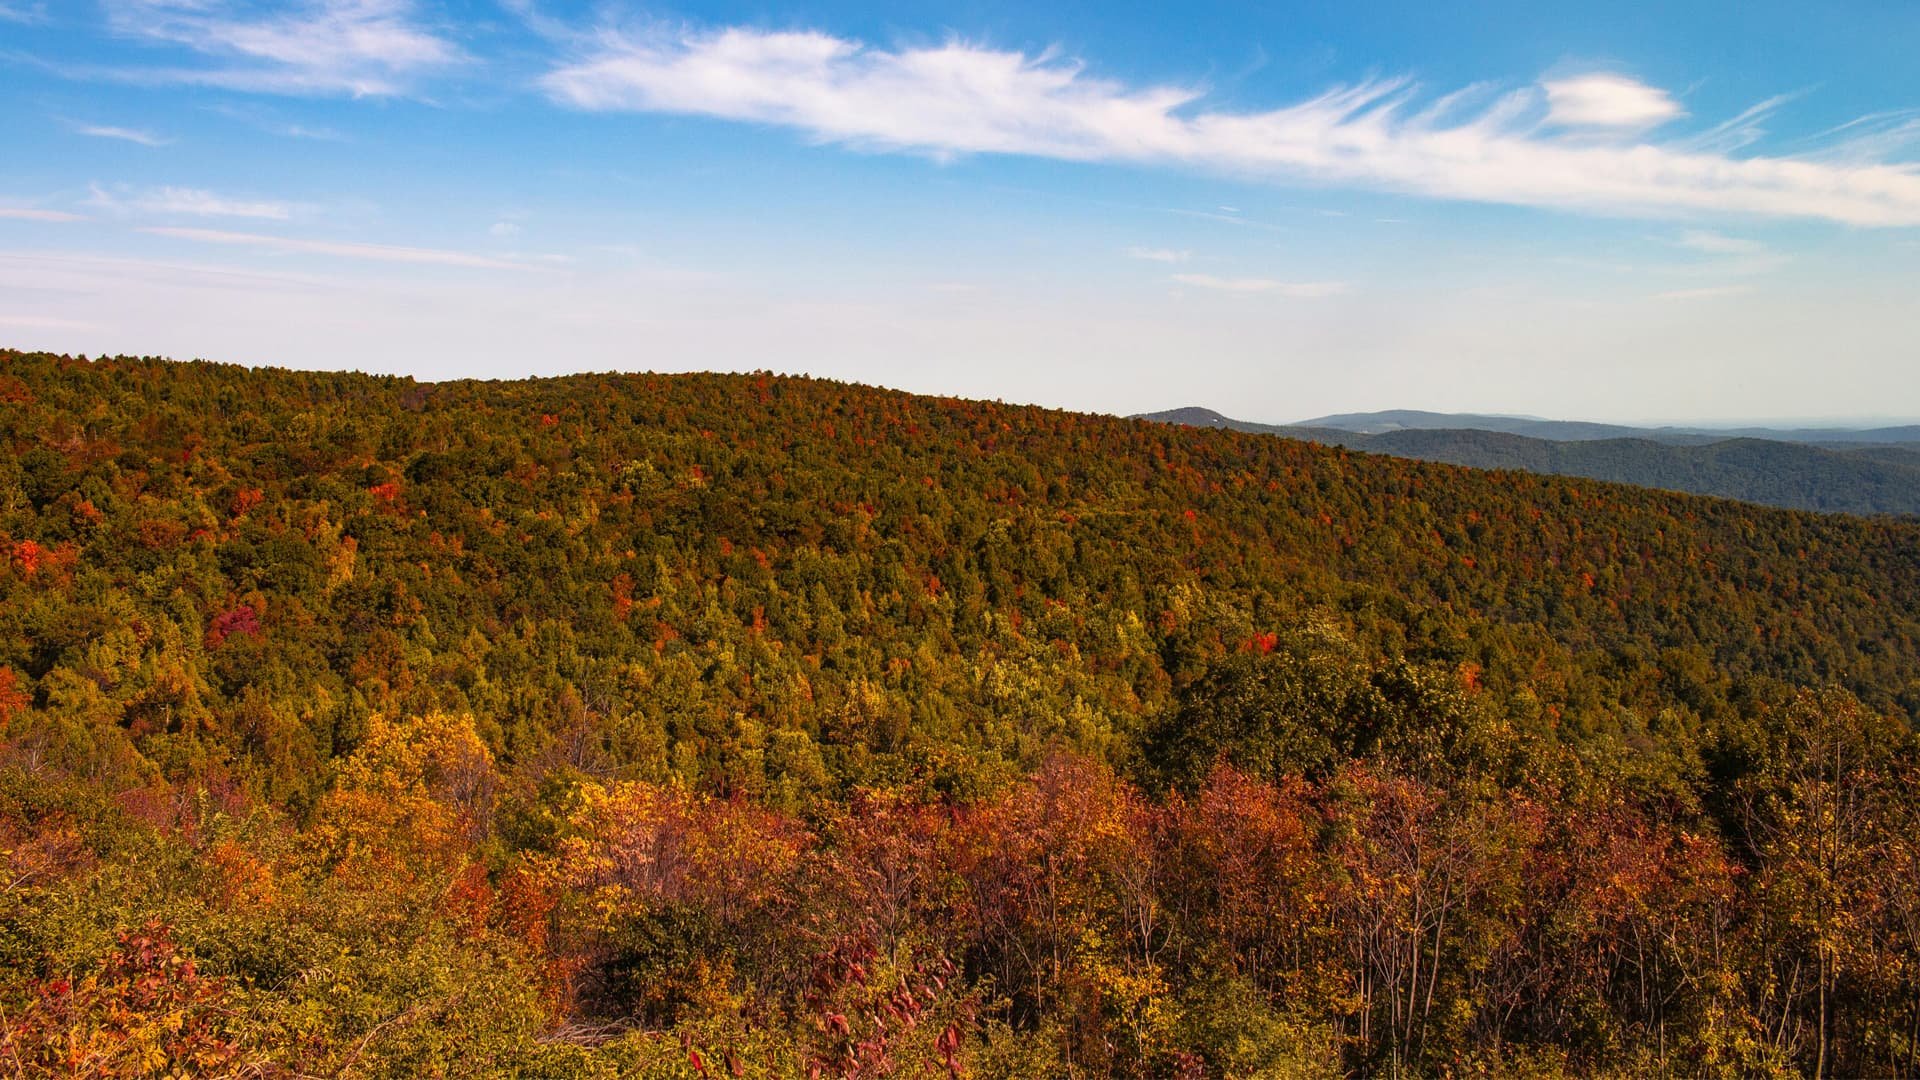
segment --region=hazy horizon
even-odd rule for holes
[[[1481,409],[1439,410],[1391,405],[1348,408],[1283,419],[1239,414],[1195,401],[1119,413],[1056,402],[1009,398],[1003,395],[958,395],[939,390],[917,389],[874,380],[851,379],[820,372],[786,371],[775,368],[715,369],[691,368],[661,369],[586,369],[562,373],[424,377],[404,370],[379,370],[357,366],[305,367],[266,362],[254,364],[207,357],[159,356],[163,361],[229,363],[242,367],[277,368],[288,370],[403,376],[427,383],[471,379],[488,382],[563,377],[570,375],[618,377],[710,373],[738,374],[765,370],[777,377],[831,379],[920,395],[962,397],[1068,411],[1130,418],[1191,408],[1206,409],[1232,420],[1277,426],[1304,426],[1325,417],[1411,412],[1448,416],[1484,416],[1529,421],[1591,423],[1638,428],[1695,428],[1708,431],[1759,428],[1782,430],[1868,430],[1877,428],[1920,425],[1920,416],[1737,417],[1724,419],[1678,418],[1606,418],[1583,415],[1550,416],[1523,412],[1503,412]],[[150,354],[66,350],[66,354],[98,360],[116,356],[154,356]],[[0,340],[0,350],[62,352],[57,349],[23,349]]]

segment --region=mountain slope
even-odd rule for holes
[[[1574,476],[1806,510],[1860,514],[1920,515],[1920,449],[1903,445],[1863,446],[1843,441],[1821,445],[1768,439],[1665,433],[1658,438],[1613,437],[1604,433],[1642,430],[1504,418],[1404,412],[1328,417],[1292,427],[1237,421],[1210,410],[1191,408],[1143,415],[1141,419],[1277,435],[1382,454],[1488,469],[1517,469],[1537,473]],[[1429,419],[1500,424],[1518,431],[1420,426]],[[1519,433],[1528,430],[1560,433],[1552,440]],[[1373,431],[1348,430],[1342,423]],[[1898,435],[1905,429],[1880,429]]]
[[[1629,644],[1648,657],[1694,650],[1721,672],[1812,682],[1836,673],[1877,706],[1920,704],[1920,619],[1915,526],[1814,516],[1551,477],[1492,475],[1251,435],[907,395],[817,381],[712,375],[565,378],[505,383],[445,383],[122,360],[86,364],[42,356],[6,357],[8,461],[0,462],[0,537],[67,571],[10,577],[0,656],[39,696],[90,665],[95,609],[72,590],[107,590],[168,631],[148,645],[230,637],[215,621],[259,619],[267,649],[170,651],[161,669],[189,663],[208,682],[191,696],[217,731],[248,686],[282,686],[334,702],[305,753],[323,753],[368,710],[455,708],[492,718],[508,747],[527,754],[582,722],[584,705],[684,731],[685,767],[716,777],[741,768],[725,717],[764,716],[823,732],[860,699],[901,725],[900,754],[922,724],[981,760],[1026,760],[1058,732],[998,730],[993,685],[1029,663],[1055,673],[1041,698],[1049,716],[1090,708],[1081,739],[1122,730],[1163,704],[1197,657],[1250,636],[1263,624],[1330,609],[1358,640],[1480,664],[1496,686]],[[209,751],[193,730],[139,733],[133,744],[162,767]],[[642,687],[661,679],[704,683],[702,719],[675,719]],[[502,688],[521,664],[536,663],[549,692],[523,704]],[[1619,713],[1589,686],[1554,707],[1614,724]],[[612,673],[628,663],[653,673],[635,685]],[[290,785],[299,773],[297,754],[273,765]]]
[[[1690,445],[1736,438],[1749,438],[1820,445],[1891,444],[1920,442],[1920,425],[1867,428],[1792,428],[1744,427],[1722,428],[1678,426],[1646,427],[1497,415],[1436,413],[1413,410],[1391,410],[1371,413],[1338,414],[1300,421],[1287,427],[1331,429],[1363,434],[1381,434],[1404,430],[1471,430],[1490,431],[1556,441],[1579,441],[1632,438]]]
[[[1234,419],[1207,408],[1195,406],[1189,406],[1170,410],[1135,415],[1131,418],[1163,423],[1255,433],[1274,434],[1294,434],[1304,429],[1286,425],[1272,425]],[[1324,429],[1331,432],[1339,429]]]
[[[1541,439],[1564,440],[1610,439],[1648,436],[1650,431],[1627,426],[1494,415],[1433,413],[1414,410],[1392,410],[1381,412],[1333,415],[1300,421],[1290,428],[1331,429],[1373,435],[1409,430],[1464,429],[1490,431]]]
[[[1552,442],[1488,432],[1407,430],[1343,442],[1358,449],[1482,468],[1514,468],[1537,472],[1576,476],[1808,510],[1862,514],[1920,514],[1920,467],[1899,461],[1770,440],[1740,438],[1693,446],[1678,446],[1639,439]]]
[[[1920,784],[1920,523],[1803,513],[1565,477],[1479,471],[1285,439],[760,375],[616,375],[467,383],[0,351],[0,1041],[23,1075],[71,1073],[76,1045],[124,1073],[415,1076],[932,1076],[1683,1075],[1714,1053],[1728,1075],[1899,1075],[1920,978],[1920,817],[1909,794]],[[1436,1020],[1410,1042],[1411,1000]]]

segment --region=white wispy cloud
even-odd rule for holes
[[[1877,113],[1855,119],[1816,135],[1810,140],[1819,146],[1813,155],[1822,160],[1840,163],[1901,159],[1910,160],[1916,149],[1920,149],[1920,108],[1908,108]]]
[[[1730,154],[1758,142],[1767,135],[1765,123],[1784,106],[1801,95],[1797,93],[1775,95],[1752,106],[1733,117],[1714,125],[1706,130],[1686,137],[1670,144],[1674,148],[1701,154]]]
[[[87,220],[83,215],[62,211],[32,207],[0,206],[0,219],[22,220],[49,223],[69,223]]]
[[[1131,247],[1124,252],[1131,258],[1172,264],[1185,263],[1193,257],[1191,251],[1159,248]]]
[[[238,104],[229,102],[219,102],[205,106],[207,111],[247,124],[263,132],[281,137],[325,141],[345,141],[345,135],[331,128],[317,127],[286,120],[274,111],[255,103]]]
[[[9,2],[0,2],[0,21],[22,24],[36,24],[46,20],[44,3],[25,4]]]
[[[1704,253],[1724,255],[1749,255],[1767,251],[1765,244],[1750,239],[1731,236],[1707,230],[1687,230],[1681,234],[1677,242],[1680,246]]]
[[[168,145],[171,140],[143,130],[107,125],[79,125],[74,129],[77,133],[85,136],[120,140],[155,148]]]
[[[1744,285],[1720,285],[1667,291],[1654,294],[1653,299],[1665,301],[1683,301],[1702,300],[1731,297],[1745,294],[1751,291],[1751,287]]]
[[[1674,242],[1678,246],[1703,256],[1698,262],[1675,268],[1680,272],[1699,276],[1742,277],[1771,273],[1784,267],[1792,261],[1790,256],[1759,241],[1708,230],[1685,230]]]
[[[489,234],[497,238],[511,238],[521,233],[522,227],[516,223],[505,221],[492,223],[488,230]]]
[[[1499,94],[1478,87],[1429,101],[1402,79],[1335,88],[1302,102],[1258,113],[1206,108],[1200,90],[1170,86],[1127,87],[1048,53],[1031,55],[962,43],[885,50],[821,33],[730,28],[716,31],[628,34],[609,31],[541,81],[554,100],[576,108],[699,115],[790,127],[821,141],[939,156],[974,153],[1020,154],[1059,159],[1165,165],[1273,179],[1356,186],[1443,198],[1626,214],[1720,213],[1824,219],[1863,226],[1920,225],[1920,169],[1902,163],[1754,156],[1644,137],[1637,132],[1681,112],[1665,92],[1614,76],[1556,79],[1552,86],[1530,86]]]
[[[1172,274],[1172,281],[1192,287],[1239,294],[1269,294],[1297,298],[1319,298],[1342,294],[1350,289],[1344,282],[1290,282],[1264,278],[1246,277],[1228,278],[1205,274]]]
[[[200,228],[155,226],[140,228],[143,233],[209,244],[254,247],[290,254],[311,254],[368,261],[497,270],[526,270],[534,268],[522,262],[458,251],[354,242],[323,241]]]
[[[112,26],[125,35],[182,46],[220,61],[216,67],[147,69],[127,73],[129,77],[271,93],[385,96],[406,93],[420,76],[461,62],[467,57],[459,47],[423,22],[412,0],[305,0],[276,11],[238,0],[107,0]]]
[[[289,202],[228,196],[201,189],[168,186],[134,191],[123,186],[110,191],[96,184],[92,186],[88,203],[103,210],[124,214],[132,213],[171,216],[222,217],[284,221],[311,208]]]
[[[347,284],[347,279],[276,269],[269,270],[234,264],[203,263],[176,259],[153,259],[74,252],[0,250],[0,290],[24,280],[40,280],[50,290],[71,292],[65,279],[74,274],[85,274],[102,281],[115,283],[104,291],[110,297],[114,287],[121,284],[162,285],[170,287],[191,288],[243,281],[255,286],[336,292]]]
[[[1665,91],[1621,75],[1599,73],[1542,81],[1541,86],[1547,98],[1548,122],[1569,127],[1591,127],[1638,130],[1664,123],[1684,115],[1681,106]]]
[[[1181,208],[1171,208],[1167,212],[1174,215],[1227,224],[1240,227],[1264,231],[1283,232],[1289,231],[1286,226],[1264,221],[1251,220],[1241,216],[1238,210],[1230,207],[1221,207],[1222,212]]]
[[[0,313],[0,325],[8,328],[41,330],[56,329],[91,329],[93,324],[75,320],[36,315]]]

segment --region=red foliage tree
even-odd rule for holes
[[[81,977],[53,977],[32,981],[21,1009],[0,1018],[0,1064],[13,1074],[105,1078],[228,1074],[247,1063],[233,1033],[236,1018],[225,981],[200,975],[193,960],[179,953],[168,927],[152,921],[141,928],[120,933],[116,949],[101,960],[97,970]]]

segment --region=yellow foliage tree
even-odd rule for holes
[[[490,751],[475,733],[472,716],[434,713],[398,722],[377,715],[371,720],[365,740],[339,768],[335,787],[319,803],[314,824],[304,836],[309,849],[321,863],[340,875],[383,875],[398,885],[448,877],[464,866],[473,847],[489,831],[499,779]]]

